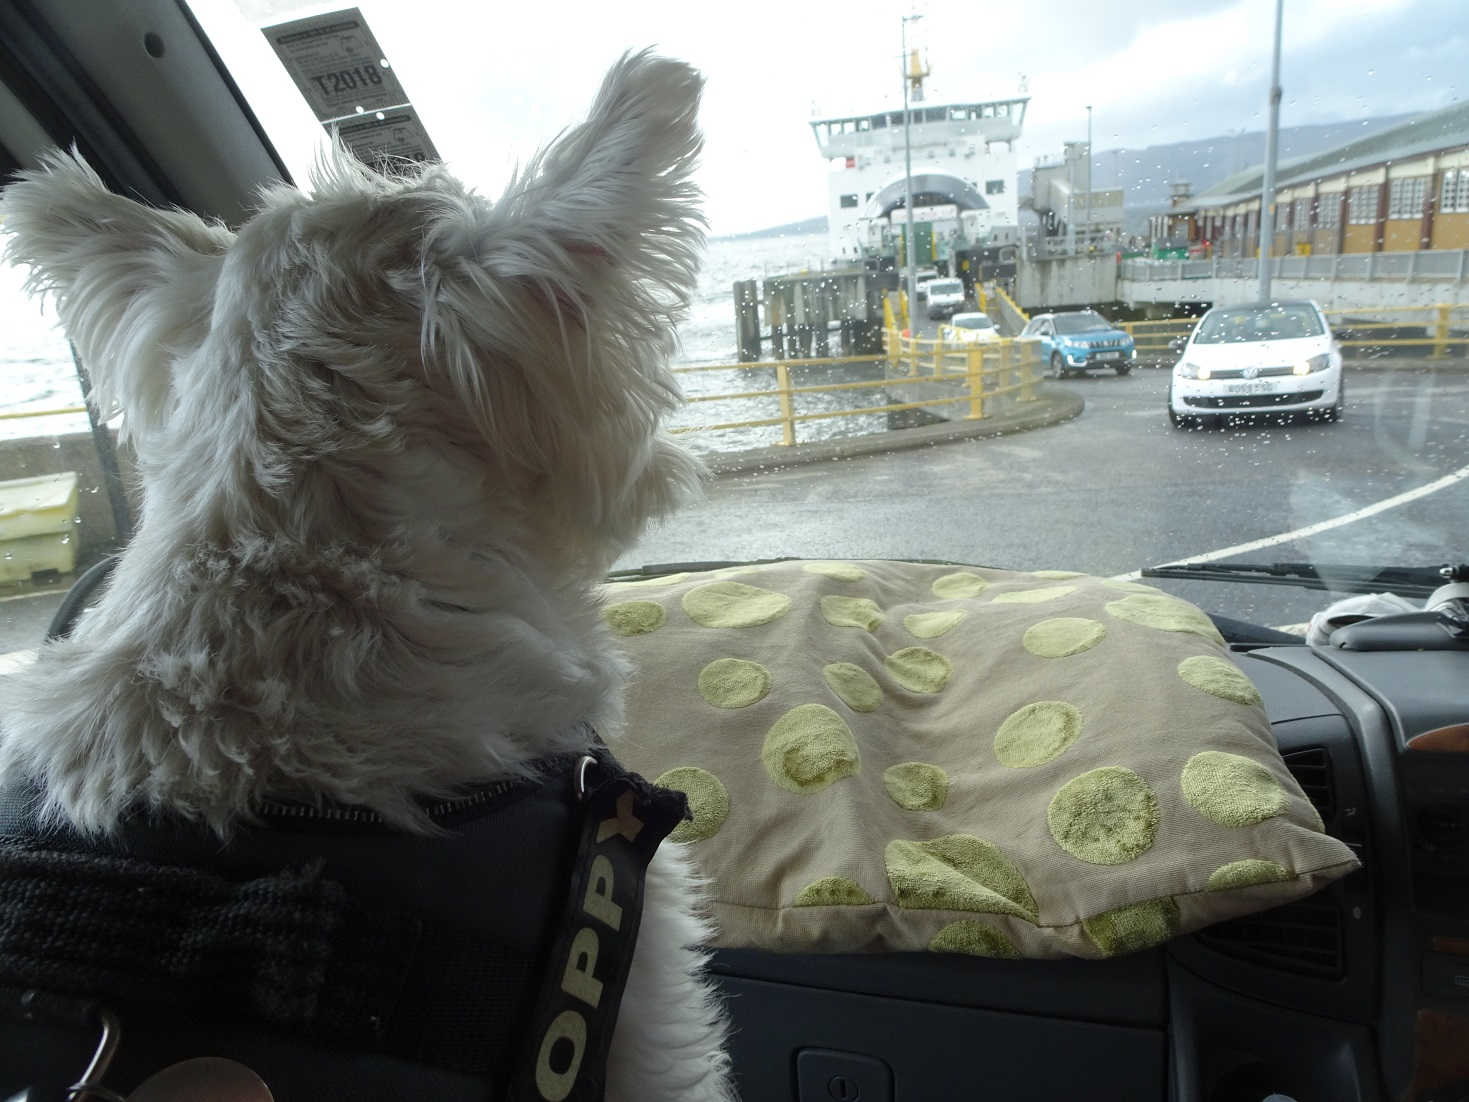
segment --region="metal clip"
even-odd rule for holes
[[[101,1035],[97,1047],[89,1064],[78,1081],[66,1091],[68,1102],[125,1102],[123,1096],[101,1085],[100,1080],[107,1072],[120,1041],[121,1027],[118,1018],[106,1008],[98,1006],[93,1012],[100,1025]]]
[[[587,794],[587,780],[588,770],[597,766],[598,762],[594,756],[584,755],[577,764],[574,771],[574,792],[578,801],[585,799]]]

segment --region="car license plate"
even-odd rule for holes
[[[1224,388],[1226,394],[1264,394],[1273,393],[1275,389],[1274,384],[1269,382],[1249,382],[1228,384]]]
[[[1121,358],[1121,352],[1115,351],[1108,351],[1097,354],[1096,358],[1100,360],[1107,361],[1116,360]]]

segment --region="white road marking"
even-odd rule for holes
[[[1340,516],[1287,532],[1208,552],[1180,557],[1162,565],[1216,561],[1262,548],[1307,537],[1345,525],[1411,502],[1469,478],[1469,464],[1433,481]],[[1114,576],[1111,580],[1124,581],[1138,580],[1142,575],[1141,571],[1134,571]]]
[[[67,575],[67,582],[39,585],[30,584],[29,587],[16,592],[0,595],[0,604],[40,597],[47,597],[65,593],[69,589],[71,575]]]

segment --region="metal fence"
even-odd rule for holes
[[[728,372],[747,379],[750,372],[775,372],[775,386],[746,387],[687,396],[687,405],[735,401],[762,415],[734,420],[678,426],[669,430],[674,434],[703,433],[780,426],[782,446],[797,445],[797,425],[830,419],[905,412],[943,406],[968,404],[960,420],[984,418],[986,405],[996,399],[1033,400],[1035,383],[1041,378],[1036,342],[1007,339],[983,343],[963,344],[903,336],[895,324],[885,329],[883,355],[703,365],[674,368],[676,374]],[[888,389],[899,388],[910,394],[915,387],[928,397],[838,409],[812,409],[810,399],[834,393],[875,390],[886,399]],[[886,378],[804,385],[795,381],[803,369],[848,365],[867,366],[886,364]]]
[[[1324,312],[1340,347],[1351,358],[1389,358],[1397,351],[1403,366],[1412,366],[1419,358],[1440,359],[1469,355],[1469,306],[1440,304],[1431,306],[1343,308]],[[1170,364],[1199,319],[1195,316],[1157,320],[1119,323],[1118,327],[1132,335],[1140,359]],[[1301,260],[1316,258],[1287,258]]]
[[[1417,251],[1274,257],[1271,261],[1272,277],[1286,279],[1389,280],[1445,280],[1462,282],[1469,277],[1469,250],[1422,250]],[[1253,257],[1217,257],[1203,260],[1159,260],[1135,258],[1122,260],[1119,275],[1124,280],[1153,281],[1216,278],[1255,278],[1259,272],[1259,261]]]
[[[906,388],[916,384],[959,384],[945,388],[948,396],[903,403],[900,408],[920,408],[962,403],[969,403],[962,420],[976,420],[985,416],[986,403],[1002,398],[1025,402],[1034,400],[1034,387],[1041,373],[1038,341],[1014,339],[958,343],[902,336],[895,328],[885,331],[885,346],[892,376],[885,381],[889,386]]]

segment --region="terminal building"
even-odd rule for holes
[[[1469,249],[1469,101],[1463,101],[1323,152],[1279,163],[1276,175],[1276,212],[1272,256]],[[1262,164],[1236,174],[1194,196],[1184,187],[1175,188],[1172,210],[1150,219],[1154,246],[1187,249],[1190,256],[1257,257],[1263,168]]]

